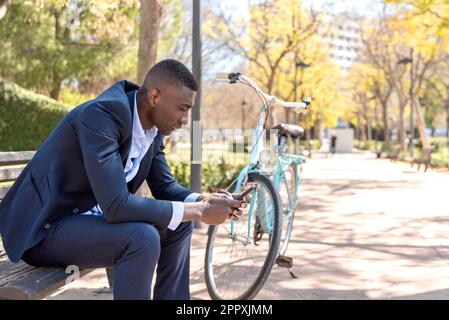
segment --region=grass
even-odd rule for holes
[[[430,137],[430,143],[437,146],[436,150],[432,154],[432,165],[436,168],[445,168],[449,169],[449,146],[448,148],[446,137]],[[374,152],[376,151],[376,141],[364,141],[354,140],[353,146],[357,148]],[[410,154],[409,150],[404,151],[399,154],[398,160],[406,161]],[[417,160],[421,156],[422,150],[420,147],[414,147],[414,156]],[[393,150],[399,145],[397,144],[392,144],[390,148]],[[379,147],[383,146],[383,141],[378,141],[377,143]],[[389,156],[386,153],[385,156]]]

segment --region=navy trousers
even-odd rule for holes
[[[35,246],[27,250],[22,258],[27,263],[34,266],[57,267],[77,266],[81,269],[86,268],[93,268],[114,267],[114,280],[113,293],[114,299],[139,299],[150,300],[153,275],[157,264],[156,280],[153,290],[153,299],[190,300],[189,279],[190,245],[193,226],[191,222],[181,223],[176,230],[157,230],[153,225],[141,222],[133,222],[110,224],[101,216],[70,215],[53,224],[46,238]]]

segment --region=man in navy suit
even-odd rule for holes
[[[174,181],[163,152],[163,137],[186,124],[198,86],[194,76],[183,64],[175,60],[164,60],[151,67],[141,87],[127,81],[119,81],[96,98],[80,105],[67,114],[43,143],[0,204],[0,231],[5,249],[12,262],[22,260],[33,266],[60,266],[76,265],[81,268],[114,267],[114,299],[150,299],[153,273],[157,274],[153,292],[153,299],[189,299],[189,256],[192,221],[197,220],[209,224],[220,224],[230,217],[235,218],[233,211],[239,213],[240,201],[221,197],[217,195],[208,196],[192,193]],[[134,194],[146,179],[154,199],[139,196]]]

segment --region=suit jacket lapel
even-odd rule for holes
[[[142,183],[143,183],[147,176],[150,168],[151,161],[153,157],[154,153],[154,148],[155,144],[159,145],[159,139],[160,133],[155,138],[153,142],[148,149],[145,155],[142,159],[139,166],[138,172],[132,180],[128,182],[128,189],[131,193],[135,193]],[[127,93],[128,98],[130,103],[132,115],[132,119],[134,119],[134,95],[135,91]],[[125,165],[129,154],[131,143],[128,148],[128,152],[124,161],[124,167]]]
[[[132,140],[132,133],[133,123],[131,123],[131,133],[129,141],[120,152],[123,164],[124,168],[130,152],[130,151]],[[136,91],[136,90],[126,93],[129,102],[131,114],[131,119],[134,119],[134,95]]]
[[[138,172],[134,178],[128,183],[128,188],[131,193],[135,193],[147,177],[150,167],[154,153],[154,149],[157,138],[155,138],[155,139],[148,149],[147,153],[145,155],[142,159],[139,166]]]

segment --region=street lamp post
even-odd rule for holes
[[[413,48],[411,48],[410,51],[410,57],[407,57],[402,59],[398,61],[398,64],[410,64],[410,74],[409,72],[410,82],[409,94],[410,104],[410,139],[409,143],[411,160],[413,163],[414,157],[414,140],[415,136],[414,123],[414,102],[413,89],[414,85],[413,70]]]
[[[410,117],[410,121],[411,139],[410,143],[411,147],[411,159],[413,164],[414,156],[414,140],[415,136],[414,123],[414,101],[413,90],[414,86],[413,67],[413,48],[411,48],[410,51],[410,86],[409,90],[410,102],[410,113],[411,111]]]
[[[298,65],[297,58],[295,55],[295,63],[294,82],[294,101],[297,101],[297,88],[298,84],[297,81]],[[300,149],[299,143],[299,139],[295,139],[294,148],[294,154],[299,153]],[[299,115],[296,113],[295,112],[293,116],[294,124],[297,125],[299,121]]]
[[[299,61],[297,56],[295,56],[295,64],[294,85],[294,101],[297,101],[298,97],[297,98],[297,93],[298,85],[297,76],[298,68],[302,69],[301,70],[300,82],[299,84],[302,85],[304,69],[310,67],[310,64],[304,63],[304,62],[300,60]],[[311,153],[310,146],[310,142],[309,131],[306,131],[306,140],[307,138],[309,156],[310,158]],[[299,116],[296,112],[294,115],[294,121],[296,125],[299,121]],[[296,148],[296,144],[295,143],[296,152],[300,149]],[[303,93],[301,96],[301,101],[303,98]]]
[[[200,0],[193,0],[193,15],[192,38],[192,68],[198,83],[199,88],[196,97],[194,106],[192,110],[191,127],[191,166],[190,187],[193,192],[201,193],[201,150],[202,146],[201,135],[200,115],[201,97],[201,20],[201,13]],[[197,228],[201,228],[201,222],[195,221],[194,226]]]

